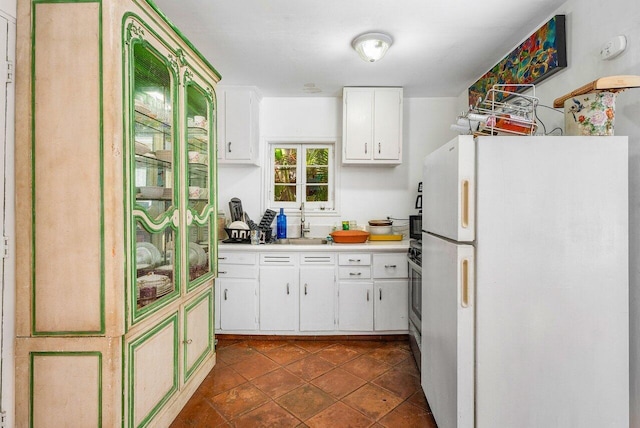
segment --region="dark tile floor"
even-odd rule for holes
[[[403,427],[435,428],[436,424],[420,386],[420,377],[407,340],[386,341],[364,340],[287,340],[220,338],[217,347],[217,363],[170,427],[333,427]]]

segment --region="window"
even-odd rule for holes
[[[269,201],[271,208],[285,208],[298,209],[303,201],[305,204],[305,210],[334,210],[335,206],[334,201],[334,144],[301,143],[297,144],[285,143],[272,143],[269,145],[270,151],[270,175],[269,184],[270,188]]]

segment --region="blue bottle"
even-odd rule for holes
[[[277,216],[277,239],[285,239],[287,236],[287,223],[286,216],[284,213],[283,208],[280,208],[280,212]]]

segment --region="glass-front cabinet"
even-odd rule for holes
[[[125,142],[128,152],[125,157],[129,199],[129,208],[125,214],[129,221],[127,239],[130,243],[130,257],[128,293],[131,324],[135,323],[179,296],[187,293],[213,277],[212,256],[209,250],[215,237],[209,236],[216,231],[211,225],[215,207],[213,167],[209,161],[215,143],[213,138],[215,94],[204,78],[186,64],[179,49],[175,51],[140,28],[135,30],[133,21],[129,29],[130,38],[126,57],[130,71],[125,100],[130,123]]]

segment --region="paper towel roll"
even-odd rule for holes
[[[456,132],[458,132],[462,134],[471,134],[472,131],[470,130],[468,126],[461,126],[456,124],[452,124],[450,127],[450,129]]]

